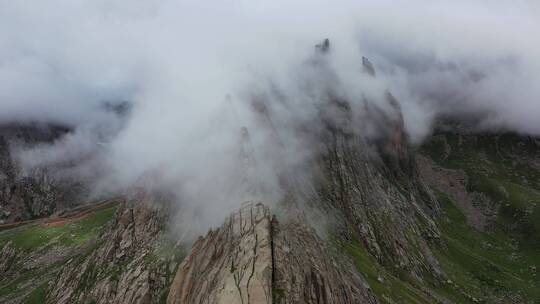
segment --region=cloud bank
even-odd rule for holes
[[[319,111],[329,92],[350,102],[353,111],[361,114],[365,99],[385,109],[385,94],[389,89],[401,105],[407,133],[414,142],[420,142],[432,129],[434,122],[440,115],[476,118],[481,130],[507,130],[540,136],[540,42],[534,37],[540,30],[540,5],[535,1],[296,1],[155,1],[55,0],[46,2],[0,1],[0,123],[36,121],[69,125],[75,130],[70,136],[55,143],[18,153],[28,166],[78,159],[93,159],[77,171],[108,172],[96,187],[97,191],[113,191],[126,188],[142,180],[174,189],[189,215],[199,214],[218,219],[222,213],[255,193],[274,199],[280,195],[279,175],[310,157],[313,144],[293,130],[303,127],[320,128]],[[117,115],[105,106],[124,103],[132,104],[128,115]],[[320,57],[313,47],[327,37],[332,43],[327,55]],[[365,55],[377,69],[375,79],[362,71],[362,59]],[[362,132],[360,123],[353,131]]]

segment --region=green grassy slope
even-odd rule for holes
[[[11,262],[14,266],[11,271],[9,279],[5,277],[0,281],[0,300],[17,299],[31,291],[25,298],[25,303],[44,303],[49,280],[53,279],[63,261],[49,263],[45,262],[39,267],[32,267],[27,269],[23,266],[30,259],[45,256],[54,248],[61,248],[65,252],[69,248],[86,248],[90,241],[96,239],[113,217],[118,206],[114,205],[109,207],[92,212],[83,217],[71,220],[61,225],[46,226],[40,223],[29,224],[6,230],[0,231],[0,250],[8,243],[17,251]],[[80,254],[84,253],[92,248],[85,250],[81,249]],[[74,258],[70,254],[65,259]]]
[[[485,194],[494,203],[497,216],[485,232],[478,232],[467,225],[464,217],[447,195],[434,189],[448,219],[439,223],[443,233],[444,246],[435,249],[439,261],[445,271],[457,287],[479,299],[493,296],[518,295],[524,301],[540,304],[540,283],[535,270],[540,264],[540,172],[529,165],[532,161],[539,160],[540,150],[532,142],[514,135],[490,136],[462,136],[455,134],[441,134],[423,146],[421,151],[432,158],[442,167],[461,170],[468,175],[467,191]],[[508,298],[509,303],[516,299]]]
[[[357,268],[364,276],[381,303],[435,303],[448,300],[454,303],[540,303],[540,282],[535,270],[540,264],[540,172],[528,165],[530,161],[538,160],[540,151],[535,145],[514,135],[492,136],[464,136],[448,133],[438,135],[420,147],[419,152],[431,158],[441,167],[460,170],[466,173],[468,178],[467,191],[482,193],[492,201],[498,210],[496,217],[486,231],[479,232],[468,225],[464,216],[447,194],[437,189],[433,191],[443,210],[443,215],[437,221],[441,234],[441,242],[431,242],[430,246],[445,275],[443,282],[434,282],[429,278],[417,279],[382,267],[367,251],[360,242],[354,241],[339,245],[353,260]]]
[[[0,248],[8,241],[12,241],[15,247],[25,251],[30,252],[42,247],[50,245],[58,245],[71,246],[81,244],[85,242],[96,235],[111,218],[116,210],[116,205],[108,208],[96,211],[83,218],[68,223],[64,225],[52,226],[45,226],[41,224],[32,224],[3,231],[0,231]]]

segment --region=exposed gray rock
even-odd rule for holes
[[[13,146],[29,146],[41,143],[50,143],[65,134],[68,130],[62,126],[41,125],[0,125],[0,224],[46,216],[51,214],[58,209],[67,208],[75,199],[78,188],[75,182],[61,181],[54,179],[47,168],[37,168],[26,173],[20,165],[12,150]]]
[[[260,204],[245,204],[241,209],[226,220],[224,225],[214,231],[210,231],[206,237],[198,240],[193,247],[192,251],[180,266],[172,284],[167,301],[168,304],[207,303],[221,303],[225,304],[242,303],[272,303],[272,257],[270,231],[270,214],[268,208]]]
[[[151,198],[145,197],[127,203],[118,209],[116,217],[109,230],[105,232],[92,248],[88,250],[86,256],[72,259],[62,266],[56,278],[50,287],[48,301],[52,303],[83,303],[91,301],[95,303],[156,303],[166,296],[171,277],[171,269],[175,269],[179,262],[177,259],[182,249],[178,247],[163,256],[159,251],[165,241],[165,233],[166,213],[164,209],[153,206],[147,202]]]
[[[375,70],[373,65],[368,58],[364,57],[362,57],[362,61],[363,71],[373,77],[375,77]]]
[[[209,232],[207,236],[198,240],[193,247],[191,252],[180,266],[170,289],[167,304],[182,303],[360,303],[377,303],[367,284],[355,270],[351,263],[345,259],[340,260],[312,230],[298,221],[281,226],[275,218],[271,219],[269,209],[262,204],[246,203],[238,212],[231,215],[219,229]]]
[[[367,283],[357,271],[351,261],[340,255],[330,246],[318,236],[316,232],[299,220],[292,220],[280,225],[275,218],[272,223],[272,227],[274,278],[273,283],[274,303],[344,303],[378,303],[371,291]]]
[[[394,167],[386,167],[387,162],[377,162],[362,150],[363,142],[351,140],[337,135],[328,145],[328,152],[321,160],[322,169],[317,191],[310,195],[313,207],[330,211],[338,217],[336,222],[341,223],[343,231],[342,235],[359,239],[372,255],[382,264],[397,271],[405,271],[418,278],[425,275],[432,276],[436,279],[441,273],[439,265],[433,257],[427,242],[438,240],[440,233],[432,217],[438,213],[439,205],[418,177],[413,163],[408,162],[402,166]],[[348,232],[350,226],[354,228],[353,235]],[[404,155],[408,155],[409,151],[403,151]],[[403,161],[410,157],[404,156]]]
[[[492,211],[496,208],[489,208],[490,200],[480,193],[470,192],[466,189],[468,176],[463,172],[444,168],[437,165],[430,159],[422,155],[418,154],[416,160],[421,177],[429,186],[444,192],[450,196],[466,217],[467,221],[470,225],[478,230],[482,231],[490,221],[496,214]]]

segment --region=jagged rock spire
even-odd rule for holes
[[[326,38],[320,43],[315,46],[316,50],[321,53],[328,53],[330,49],[330,42],[328,38]]]
[[[367,57],[362,57],[362,61],[363,71],[368,74],[374,77],[376,76],[376,73],[373,65],[369,60]]]

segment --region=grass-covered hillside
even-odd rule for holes
[[[440,220],[443,241],[439,247],[434,248],[441,266],[451,281],[450,288],[472,296],[476,302],[491,303],[497,300],[501,303],[540,303],[540,281],[537,275],[537,269],[540,263],[540,147],[534,139],[519,137],[515,135],[465,135],[446,133],[435,136],[420,148],[421,153],[429,157],[440,172],[450,172],[454,169],[464,176],[463,180],[450,180],[450,184],[454,183],[454,188],[459,188],[461,182],[474,208],[479,214],[486,217],[486,223],[482,229],[473,228],[467,222],[468,210],[456,202],[459,190],[450,190],[444,187],[438,187],[437,182],[431,184],[446,217]]]
[[[16,302],[21,300],[27,303],[44,303],[47,287],[50,282],[54,280],[60,269],[61,264],[69,259],[80,258],[95,248],[100,233],[108,228],[107,224],[111,221],[118,206],[118,204],[91,212],[83,217],[73,219],[67,218],[52,222],[39,221],[13,228],[0,231],[0,248],[6,259],[1,261],[4,274],[0,280],[0,298],[4,302],[12,300]]]
[[[382,303],[540,303],[540,282],[537,272],[540,262],[540,146],[532,139],[509,135],[462,135],[450,133],[442,133],[434,136],[417,149],[417,165],[423,180],[431,190],[440,207],[438,214],[435,218],[441,237],[429,241],[429,246],[442,271],[437,281],[430,274],[420,278],[381,265],[369,252],[360,241],[350,241],[339,246],[353,259],[358,270],[366,279],[377,298]]]

